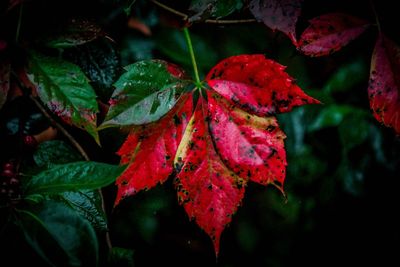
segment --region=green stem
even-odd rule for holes
[[[188,28],[185,28],[183,29],[186,40],[188,47],[190,55],[193,68],[194,72],[195,80],[196,87],[201,88],[201,82],[199,76],[199,74],[196,61],[192,44]]]
[[[15,39],[16,43],[18,43],[22,21],[23,7],[23,1],[20,5],[19,9],[19,13],[17,25]]]
[[[382,31],[378,15],[374,5],[373,0],[370,0],[370,4],[372,11],[373,11],[376,22],[378,29],[379,33],[383,32]]]

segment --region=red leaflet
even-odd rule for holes
[[[192,95],[194,91],[185,95],[172,110],[159,121],[140,127],[136,127],[120,150],[121,164],[130,164],[127,169],[117,180],[118,190],[116,204],[123,198],[143,189],[147,189],[163,182],[174,172],[176,176],[174,183],[178,193],[178,200],[184,207],[188,215],[192,219],[212,238],[216,254],[218,255],[220,238],[222,232],[241,203],[247,182],[252,181],[265,185],[273,184],[283,191],[283,183],[285,179],[286,157],[284,142],[285,134],[280,130],[276,118],[271,115],[277,112],[286,112],[297,106],[319,102],[305,94],[284,71],[284,67],[260,55],[240,55],[223,60],[211,70],[206,79],[210,89],[201,88],[199,97],[194,107]]]
[[[226,165],[238,175],[244,179],[248,179],[266,185],[270,183],[274,183],[283,191],[283,183],[285,178],[286,156],[284,148],[284,141],[285,135],[280,129],[275,117],[259,117],[248,113],[231,105],[219,95],[208,93],[208,104],[210,115],[210,131],[217,150]]]
[[[303,0],[252,0],[250,3],[250,10],[256,19],[264,22],[264,24],[273,30],[278,30],[286,34],[291,40],[293,44],[297,44],[296,33],[296,25],[298,18],[301,13],[301,7]]]
[[[285,67],[271,60],[267,59],[262,55],[241,55],[231,57],[221,61],[210,71],[206,78],[209,86],[230,101],[245,110],[260,116],[272,115],[276,113],[289,112],[293,107],[307,104],[316,104],[320,102],[308,96],[296,85],[294,80],[284,71]]]
[[[230,222],[232,216],[236,211],[244,194],[244,190],[245,180],[238,177],[224,165],[219,156],[216,152],[209,132],[207,120],[207,105],[204,99],[202,98],[198,101],[196,109],[189,123],[182,141],[175,158],[175,165],[179,172],[175,180],[175,185],[177,189],[179,202],[184,205],[186,211],[190,218],[195,219],[197,223],[212,239],[214,244],[216,255],[218,255],[220,236],[226,224]]]
[[[191,115],[193,103],[191,95],[184,95],[172,110],[158,122],[136,127],[128,137],[118,153],[121,157],[121,164],[130,164],[121,176],[117,179],[118,191],[115,206],[123,198],[144,189],[149,189],[153,187],[158,183],[164,182],[172,172],[173,168],[173,160],[178,146],[181,141],[184,132]]]
[[[346,14],[336,13],[330,13],[311,19],[310,24],[301,35],[298,45],[298,49],[307,55],[314,56],[321,56],[328,55],[339,50],[364,32],[369,26],[368,22],[358,18]]]
[[[400,48],[392,41],[381,34],[378,38],[376,43],[372,57],[371,64],[369,84],[368,91],[371,109],[372,109],[375,118],[386,126],[394,128],[397,134],[400,134],[400,96],[399,92],[400,88]]]

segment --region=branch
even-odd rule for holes
[[[182,20],[187,20],[189,16],[186,14],[176,10],[166,5],[159,2],[160,1],[153,0],[149,0],[158,6],[172,13],[182,17],[184,19]]]
[[[248,23],[252,23],[257,22],[256,19],[243,19],[231,20],[207,19],[203,21],[205,22],[203,23],[216,24],[233,24]],[[181,17],[182,17],[182,19],[186,21],[189,19],[189,15],[188,15],[162,3],[156,0],[149,0],[153,3],[161,8],[170,12]]]
[[[373,1],[374,0],[370,0],[370,6],[373,12],[375,18],[379,33],[382,33],[381,25],[379,19],[379,17],[374,4]]]
[[[58,130],[62,132],[62,133],[71,143],[79,152],[86,161],[90,161],[90,159],[87,154],[81,146],[69,132],[60,124],[51,117],[51,116],[44,107],[36,98],[31,95],[30,94],[30,98],[43,114]]]
[[[234,24],[249,23],[253,23],[258,21],[255,19],[247,19],[229,20],[214,20],[208,19],[204,21],[205,23],[216,24]]]

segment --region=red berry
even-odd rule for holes
[[[24,137],[23,141],[25,145],[31,148],[35,148],[38,144],[38,143],[34,137],[30,135],[28,135]]]
[[[14,164],[12,162],[8,162],[4,164],[3,165],[3,170],[12,170],[10,171],[14,170]]]
[[[18,185],[19,184],[19,180],[14,177],[10,179],[9,184],[12,185]]]
[[[1,176],[8,177],[14,177],[15,175],[16,174],[12,171],[14,170],[6,169],[1,173]]]

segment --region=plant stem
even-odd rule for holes
[[[183,29],[186,40],[190,55],[194,73],[196,87],[201,88],[201,83],[200,79],[197,65],[194,53],[193,47],[190,36],[188,28],[185,28]]]
[[[86,161],[90,160],[88,156],[84,150],[71,134],[70,135],[66,129],[60,124],[51,117],[51,116],[44,107],[36,98],[31,95],[29,97],[46,118],[66,137],[69,141],[79,152]]]
[[[211,19],[207,19],[203,21],[204,23],[217,24],[233,24],[250,23],[257,22],[257,20],[255,19],[243,19],[227,20]],[[181,17],[185,21],[189,20],[189,15],[175,9],[160,2],[156,0],[149,0],[153,3],[159,7],[163,9]]]
[[[188,15],[179,11],[176,10],[166,5],[159,2],[159,1],[153,0],[149,0],[158,6],[174,14],[182,17],[184,21],[188,19]]]
[[[379,33],[382,33],[382,31],[379,19],[377,12],[375,8],[375,5],[373,4],[373,0],[370,0],[370,4],[372,11],[373,11],[376,22],[378,29]]]
[[[15,37],[15,42],[18,43],[20,32],[22,22],[23,8],[23,1],[20,5],[19,10],[18,20],[17,25]]]
[[[247,19],[229,20],[220,20],[218,19],[214,20],[212,19],[208,19],[204,21],[205,23],[216,24],[236,24],[249,23],[253,23],[258,21],[255,19]]]

